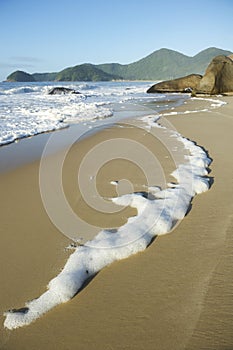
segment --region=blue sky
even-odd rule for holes
[[[66,67],[88,62],[95,63],[117,62],[122,64],[134,62],[163,47],[170,48],[191,56],[208,47],[213,46],[233,51],[232,19],[233,15],[233,0],[201,0],[187,1],[163,0],[159,1],[153,0],[56,0],[0,0],[1,53],[0,58],[0,81],[5,79],[7,75],[17,69],[23,70],[30,73],[58,71]]]

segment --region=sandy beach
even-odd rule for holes
[[[161,123],[168,121],[184,136],[204,147],[208,152],[213,161],[210,167],[213,184],[209,191],[194,198],[190,212],[172,233],[159,237],[143,252],[121,261],[116,262],[104,269],[79,293],[70,301],[55,308],[33,323],[28,326],[11,331],[3,328],[4,317],[3,313],[11,307],[19,308],[24,306],[25,302],[35,298],[45,291],[47,283],[60,272],[70,254],[65,248],[70,244],[70,239],[59,232],[45,211],[40,195],[39,178],[39,160],[35,160],[0,175],[1,199],[0,257],[1,261],[0,283],[1,287],[0,318],[0,348],[5,350],[76,349],[89,350],[116,349],[177,350],[185,349],[190,350],[207,349],[224,350],[233,348],[233,283],[232,279],[233,267],[233,201],[232,176],[233,170],[232,157],[233,97],[217,97],[228,103],[209,112],[181,113],[187,110],[204,109],[206,101],[190,100],[184,105],[176,109],[181,114],[167,116],[161,119]],[[126,138],[139,142],[156,155],[164,171],[165,178],[158,177],[158,185],[163,186],[165,182],[172,181],[170,174],[175,168],[174,161],[166,148],[139,128],[119,127],[107,128],[74,145],[64,165],[64,189],[72,209],[86,221],[97,227],[121,226],[135,211],[131,208],[127,208],[120,212],[111,214],[98,213],[85,203],[76,187],[77,169],[86,153],[98,144],[112,138]],[[145,178],[142,171],[126,160],[118,160],[113,164],[105,164],[96,182],[101,197],[108,197],[117,195],[115,187],[109,182],[119,178],[128,178],[136,191],[144,190]]]

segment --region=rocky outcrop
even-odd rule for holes
[[[164,81],[156,84],[147,90],[148,93],[163,93],[182,92],[180,93],[191,92],[197,89],[202,78],[202,75],[196,74],[192,74],[185,77],[179,78],[172,80]]]
[[[212,60],[207,69],[196,90],[197,93],[212,94],[219,94],[233,92],[233,63],[232,59],[226,56],[217,56]]]
[[[212,95],[217,94],[233,94],[233,55],[227,56],[220,55],[215,57],[211,62],[207,68],[205,73],[203,77],[200,75],[194,74],[184,77],[168,81],[164,81],[154,85],[148,89],[147,93],[158,93],[181,92],[191,92],[194,94],[208,94]]]
[[[80,94],[80,92],[76,91],[76,90],[64,87],[55,87],[51,89],[48,93],[50,95],[54,95],[69,94]]]

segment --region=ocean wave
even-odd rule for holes
[[[0,90],[0,94],[3,95],[7,95],[22,94],[26,94],[39,92],[41,91],[41,87],[35,86],[36,87],[26,86],[19,86],[21,87],[17,87],[9,89],[4,90]]]
[[[41,133],[60,129],[75,123],[90,122],[112,117],[114,114],[112,104],[117,103],[123,103],[137,100],[139,97],[145,100],[147,84],[143,83],[90,83],[75,83],[4,83],[0,84],[0,102],[1,106],[0,113],[0,145],[7,144],[16,140]],[[60,86],[77,91],[80,94],[49,95],[49,92],[52,88]]]

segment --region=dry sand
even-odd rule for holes
[[[146,251],[130,258],[113,264],[103,270],[72,300],[54,309],[29,326],[11,331],[2,328],[4,318],[0,315],[0,348],[5,350],[76,349],[88,350],[117,349],[157,349],[161,350],[202,349],[233,349],[233,292],[232,288],[233,262],[233,193],[232,182],[233,170],[232,157],[233,97],[226,97],[227,105],[209,112],[172,116],[168,118],[180,133],[205,147],[213,159],[210,176],[214,178],[214,183],[209,191],[195,198],[192,204],[192,209],[178,227],[170,234],[157,238]],[[70,253],[63,249],[71,241],[60,233],[50,220],[41,201],[39,189],[38,161],[1,175],[0,182],[1,192],[0,264],[1,268],[0,279],[1,291],[0,314],[12,307],[23,307],[25,302],[43,293],[48,282],[52,278],[60,271]],[[104,140],[116,137],[127,137],[138,141],[155,152],[166,174],[166,181],[172,180],[168,175],[175,167],[169,153],[161,144],[137,129],[122,128],[104,130],[74,146],[66,162],[64,170],[64,188],[73,209],[94,225],[104,226],[122,224],[128,216],[134,214],[133,209],[126,209],[122,212],[110,215],[98,214],[87,206],[82,200],[80,194],[74,186],[77,174],[75,170],[86,152]],[[115,188],[108,181],[118,178],[128,177],[136,190],[142,190],[145,179],[141,171],[125,161],[120,160],[112,164],[107,164],[97,180],[98,189],[103,196],[116,195]],[[187,105],[178,110],[193,109],[201,105],[196,101],[189,101]]]

